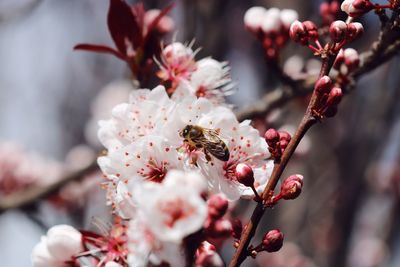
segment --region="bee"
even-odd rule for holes
[[[230,154],[228,149],[226,145],[219,136],[220,129],[215,130],[193,125],[187,125],[179,133],[182,138],[184,138],[184,142],[189,145],[193,149],[203,149],[207,161],[212,161],[208,152],[212,155],[218,159],[222,161],[228,161]]]

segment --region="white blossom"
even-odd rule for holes
[[[46,236],[42,236],[41,241],[33,249],[31,258],[33,263],[34,267],[51,266],[62,266],[64,262],[72,260],[72,257],[82,251],[83,249],[81,242],[81,235],[79,231],[72,227],[68,225],[58,225],[49,229]]]
[[[180,243],[184,237],[199,230],[202,226],[207,216],[207,204],[201,196],[197,188],[189,186],[176,185],[176,182],[168,182],[168,180],[173,179],[175,175],[181,176],[187,174],[177,170],[168,172],[164,183],[159,184],[153,183],[146,183],[134,193],[137,200],[139,209],[143,212],[145,220],[149,223],[148,226],[158,240],[166,242]],[[188,178],[194,174],[188,173]]]

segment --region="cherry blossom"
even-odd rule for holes
[[[73,260],[73,257],[83,250],[81,242],[81,233],[74,228],[68,225],[58,225],[49,229],[46,236],[42,236],[41,242],[36,245],[33,250],[31,256],[32,262],[34,267],[55,266],[64,266],[65,262]]]

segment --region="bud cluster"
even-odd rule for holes
[[[319,37],[318,33],[318,29],[316,25],[311,21],[307,21],[301,22],[297,20],[291,24],[289,31],[290,38],[294,41],[301,44],[302,45],[309,45],[310,42],[317,42]]]
[[[343,95],[341,88],[335,87],[331,79],[327,76],[322,76],[316,83],[314,88],[316,96],[316,100],[312,108],[313,116],[319,119],[323,119],[325,117],[333,117],[337,112],[337,107],[341,100]]]
[[[340,5],[338,1],[333,1],[329,3],[327,2],[325,2],[320,5],[320,15],[322,18],[324,26],[325,25],[329,25],[335,20],[336,20],[339,14],[340,9]]]
[[[362,24],[358,22],[346,23],[344,21],[338,20],[331,23],[329,30],[331,39],[333,43],[338,44],[335,48],[336,51],[343,47],[344,44],[348,43],[361,36],[364,31]]]
[[[264,136],[266,141],[268,145],[269,152],[271,153],[271,157],[275,160],[279,160],[291,139],[291,136],[288,132],[284,131],[278,131],[272,128],[271,128],[266,131],[266,132]]]
[[[318,28],[314,23],[310,21],[306,21],[302,22],[298,21],[293,22],[290,28],[289,33],[292,40],[302,45],[307,46],[317,55],[325,55],[331,52],[336,53],[346,44],[352,41],[360,36],[363,32],[363,28],[362,24],[357,22],[349,23],[348,24],[340,20],[336,20],[331,23],[329,29],[330,37],[333,42],[326,44],[323,48],[319,41]],[[316,43],[316,47],[311,44]]]
[[[298,17],[298,15],[296,11],[289,9],[280,10],[277,8],[266,9],[262,7],[252,7],[246,11],[244,18],[244,22],[246,29],[255,35],[263,44],[265,55],[267,59],[276,59],[280,51],[288,41],[288,30],[290,26]]]
[[[391,9],[395,9],[397,8],[399,4],[397,0],[390,0],[388,4],[384,5],[376,4],[373,3],[369,0],[344,0],[341,5],[341,10],[345,12],[351,17],[356,18],[361,16],[367,13],[372,10],[379,10],[387,8]]]
[[[349,48],[345,49],[341,49],[338,54],[334,63],[333,68],[337,70],[342,74],[346,74],[354,70],[359,66],[360,60],[358,52],[354,49],[352,48]]]

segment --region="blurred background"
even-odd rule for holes
[[[107,218],[111,212],[105,207],[105,192],[100,188],[101,174],[90,164],[102,149],[96,139],[97,120],[107,118],[113,105],[125,101],[131,87],[128,70],[123,62],[107,55],[72,51],[75,44],[84,42],[113,45],[107,29],[106,19],[109,0],[0,0],[0,179],[1,196],[20,195],[31,186],[45,187],[70,173],[83,168],[91,169],[82,178],[69,183],[43,200],[16,209],[2,210],[0,216],[0,255],[2,266],[30,266],[30,252],[46,229],[56,224],[67,223],[79,228],[96,229],[92,223],[95,218]],[[266,229],[279,228],[284,232],[286,241],[282,250],[273,254],[261,254],[255,261],[248,259],[243,266],[293,267],[319,266],[324,267],[400,267],[400,131],[400,78],[398,74],[399,58],[395,56],[391,61],[360,79],[355,90],[345,98],[336,117],[314,127],[303,141],[283,176],[301,172],[306,178],[302,196],[295,201],[286,201],[267,213],[259,230],[260,236]],[[198,58],[208,56],[229,62],[232,78],[237,85],[237,93],[227,99],[239,110],[279,86],[280,82],[264,63],[262,46],[243,26],[243,16],[246,10],[254,5],[296,9],[300,20],[322,21],[319,15],[320,1],[305,1],[176,0],[171,16],[175,22],[175,31],[166,40],[190,41],[195,39],[195,48],[201,47]],[[281,128],[293,133],[304,112],[307,102],[305,98],[297,98],[273,110],[267,116],[255,118],[261,130],[270,127]],[[372,13],[362,18],[366,34],[353,45],[360,52],[366,51],[379,33],[379,19]],[[284,49],[280,62],[287,70],[295,64],[304,64],[297,57],[285,65],[285,61],[295,55],[311,66],[317,65],[309,51],[292,43]],[[243,202],[236,206],[234,214],[243,219],[250,218],[254,203]],[[228,241],[222,250],[223,259],[228,263],[233,253],[232,244]],[[147,1],[143,2],[147,9],[165,7],[170,1]]]

